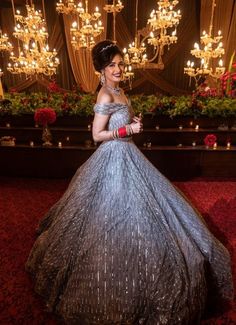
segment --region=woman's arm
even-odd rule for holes
[[[95,142],[100,142],[109,140],[114,139],[114,131],[110,131],[106,130],[106,127],[110,117],[109,115],[104,115],[97,113],[95,113],[93,124],[92,132],[93,138]],[[134,116],[133,121],[130,125],[132,132],[132,134],[136,134],[142,132],[142,129],[143,125],[141,121],[141,117],[135,117]]]
[[[106,127],[110,117],[109,115],[104,115],[97,113],[96,112],[94,117],[92,131],[93,138],[95,142],[100,142],[113,139],[113,131],[110,131],[106,130]]]
[[[113,139],[114,139],[114,130],[110,131],[107,130],[107,126],[110,116],[111,115],[106,115],[98,113],[95,112],[95,113],[92,130],[92,135],[95,142],[99,142],[106,141]],[[142,127],[143,127],[141,119],[141,117],[137,117],[133,116],[133,121],[130,125],[129,132],[130,130],[132,135],[133,134],[142,132]],[[101,104],[108,104],[114,102],[110,95],[103,90],[101,89],[98,95],[97,103]],[[126,136],[118,132],[117,136]],[[126,132],[128,136],[127,130],[124,131]]]

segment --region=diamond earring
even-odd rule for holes
[[[102,86],[105,82],[105,75],[103,71],[100,76],[100,83]]]

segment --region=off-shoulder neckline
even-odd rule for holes
[[[128,103],[123,103],[114,102],[110,103],[96,103],[95,105],[106,106],[110,106],[113,105],[111,106],[115,105],[124,106],[128,106]]]

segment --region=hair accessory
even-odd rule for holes
[[[108,49],[108,48],[116,46],[116,44],[114,43],[112,43],[104,47],[100,50],[100,53]]]

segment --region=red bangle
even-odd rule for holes
[[[122,138],[127,136],[127,131],[125,126],[118,129],[119,138]]]

